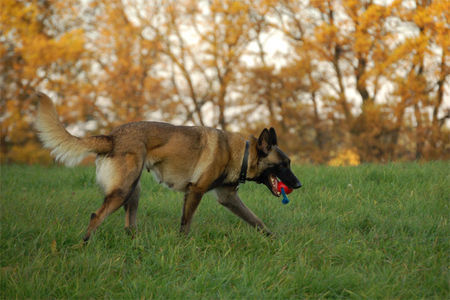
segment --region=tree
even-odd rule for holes
[[[78,26],[78,21],[76,17],[72,17],[71,11],[75,5],[63,3],[54,3],[50,1],[35,1],[27,2],[6,0],[2,2],[0,13],[1,26],[0,43],[1,62],[0,83],[1,88],[0,95],[2,128],[1,129],[1,151],[2,161],[12,159],[23,162],[34,161],[33,152],[37,151],[39,156],[43,154],[39,152],[33,131],[30,127],[35,106],[30,97],[36,88],[45,84],[51,85],[54,92],[65,91],[72,80],[77,77],[77,71],[84,66],[79,61],[83,57],[84,47],[84,32]],[[62,116],[66,119],[69,115],[69,111],[62,111]]]
[[[85,113],[90,119],[101,120],[101,128],[109,130],[118,125],[126,122],[142,120],[146,118],[148,113],[158,109],[157,104],[161,95],[161,77],[155,74],[154,69],[159,60],[159,41],[151,37],[151,33],[145,31],[145,27],[140,23],[120,0],[112,1],[94,1],[91,5],[93,11],[91,20],[86,24],[90,29],[87,37],[88,41],[87,46],[91,54],[89,59],[92,64],[86,73],[86,79],[83,96],[90,105]],[[137,8],[140,3],[136,1],[127,3]],[[151,20],[154,15],[146,15]]]
[[[333,133],[333,137],[340,137],[335,144],[345,148],[356,147],[360,156],[363,161],[384,161],[398,158],[397,154],[405,152],[397,144],[400,135],[409,125],[405,123],[405,115],[411,105],[414,109],[417,125],[414,139],[417,145],[416,155],[417,159],[428,140],[434,140],[424,132],[440,132],[435,125],[433,131],[425,129],[424,121],[428,104],[421,100],[433,90],[437,91],[436,100],[432,109],[434,124],[442,124],[442,119],[436,121],[441,109],[444,85],[448,72],[445,68],[446,50],[437,51],[442,55],[433,54],[431,49],[449,49],[432,42],[434,36],[442,43],[446,33],[444,4],[439,1],[427,8],[427,12],[417,9],[404,1],[395,1],[388,5],[379,5],[370,1],[313,1],[308,6],[301,2],[285,0],[272,3],[278,19],[273,25],[286,35],[292,46],[294,55],[289,65],[299,70],[309,68],[303,75],[296,87],[303,85],[310,92],[298,91],[294,92],[303,96],[301,101],[309,100],[316,108],[318,103],[322,104],[321,112],[339,129]],[[424,65],[427,55],[429,62],[440,57],[440,71],[433,71],[440,76],[431,74],[431,64]],[[315,131],[316,143],[322,147],[320,126]],[[411,37],[404,38],[411,26],[419,32]],[[322,123],[317,113],[313,115],[314,124]],[[394,93],[389,93],[385,88],[393,84]],[[427,15],[428,22],[419,21]],[[426,4],[417,1],[417,6]]]
[[[449,84],[448,77],[449,72],[448,59],[448,51],[450,47],[448,22],[449,16],[447,1],[413,1],[412,6],[399,5],[396,12],[398,16],[415,34],[406,38],[398,47],[396,55],[400,61],[407,65],[408,75],[396,80],[400,83],[396,91],[403,104],[402,108],[413,107],[416,126],[415,133],[415,158],[434,159],[443,155],[450,156],[448,130],[444,126],[446,119],[450,118],[449,111],[442,113],[442,107],[444,103],[444,86]]]
[[[2,161],[31,162],[50,159],[46,152],[41,151],[32,127],[35,104],[30,96],[36,90],[48,91],[57,103],[62,121],[79,134],[107,133],[118,124],[140,120],[161,120],[180,124],[204,125],[253,133],[270,125],[277,129],[280,142],[296,160],[323,163],[331,161],[342,163],[350,156],[353,162],[386,161],[400,159],[446,159],[450,157],[449,111],[448,102],[449,73],[448,52],[449,46],[448,1],[398,0],[382,4],[378,1],[332,0],[299,1],[295,0],[201,0],[163,1],[117,0],[63,1],[59,0],[7,1],[0,3],[0,93],[1,147]],[[271,41],[288,46],[280,51],[271,45]]]

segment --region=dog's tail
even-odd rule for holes
[[[52,149],[51,154],[59,161],[69,166],[73,166],[79,163],[90,153],[107,153],[111,151],[113,147],[112,138],[104,135],[81,138],[72,135],[67,131],[59,120],[53,103],[49,97],[43,93],[39,92],[35,95],[39,101],[37,119],[35,124],[39,137],[45,148]]]

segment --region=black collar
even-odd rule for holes
[[[249,141],[246,141],[246,143],[244,155],[242,163],[241,168],[239,179],[239,183],[245,183],[246,179],[247,171],[248,167],[249,149]]]

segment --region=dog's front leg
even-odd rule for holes
[[[227,208],[232,212],[254,227],[261,231],[267,235],[271,235],[272,234],[261,220],[248,208],[245,205],[239,197],[236,188],[232,187],[223,187],[215,189],[217,196],[218,202]]]
[[[196,191],[192,190],[194,189],[190,189],[185,193],[183,211],[181,222],[180,232],[186,234],[188,234],[190,228],[190,224],[193,216],[197,208],[204,193]]]

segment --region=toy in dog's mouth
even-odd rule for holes
[[[269,177],[270,191],[271,189],[272,194],[276,196],[276,197],[280,197],[282,194],[282,190],[283,188],[286,194],[289,194],[294,190],[290,188],[275,176],[276,175],[270,174]]]
[[[267,186],[267,188],[271,191],[274,196],[279,197],[283,194],[281,189],[283,188],[286,194],[292,193],[293,189],[299,189],[302,185],[295,175],[294,175],[290,169],[286,168],[285,169],[279,168],[273,168],[267,170],[259,176],[250,180],[256,181],[256,182],[261,184],[262,183]]]

